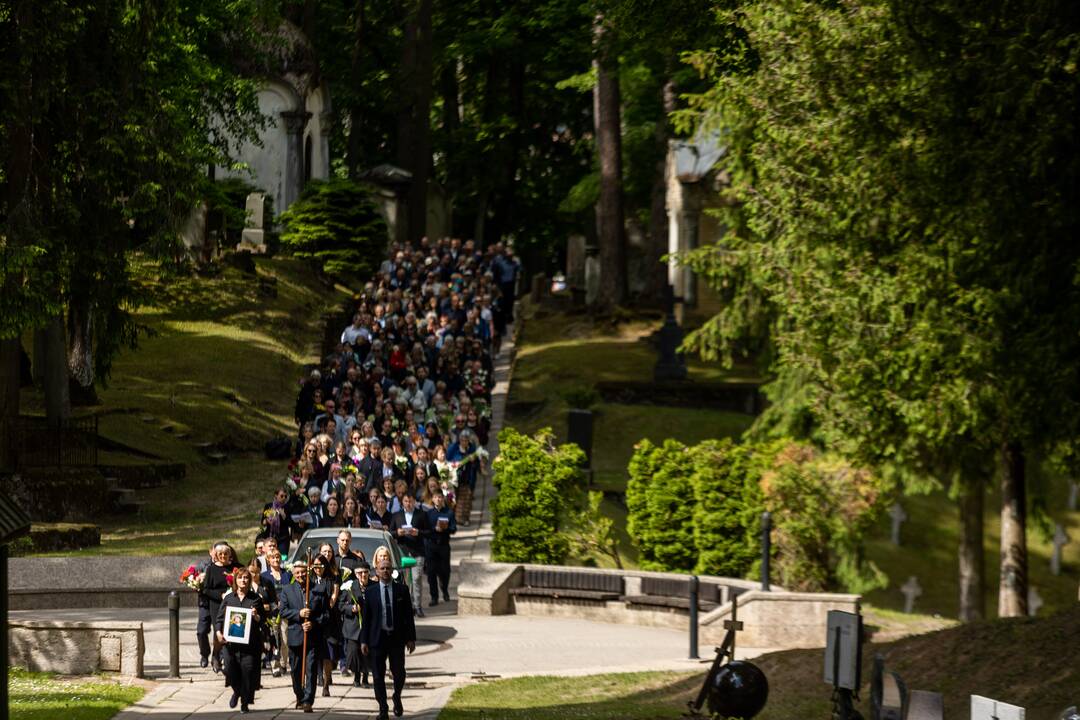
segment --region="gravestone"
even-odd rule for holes
[[[919,690],[912,690],[908,697],[908,707],[906,720],[943,720],[944,714],[943,696],[939,693]]]
[[[1069,511],[1076,511],[1078,503],[1078,495],[1080,495],[1080,484],[1075,480],[1071,480],[1069,484],[1069,491],[1067,507]]]
[[[99,641],[99,670],[106,672],[120,672],[122,664],[122,642],[120,637],[108,635],[103,635]]]
[[[909,518],[903,508],[899,503],[895,503],[890,508],[889,513],[892,519],[891,536],[891,540],[894,545],[900,546],[900,533],[902,524]]]
[[[883,654],[876,654],[872,669],[871,692],[871,720],[904,720],[904,707],[906,703],[906,687],[899,675],[894,672],[886,671]]]
[[[1070,539],[1062,524],[1055,524],[1055,533],[1052,540],[1053,544],[1053,549],[1051,559],[1051,571],[1054,576],[1060,575],[1061,570],[1062,552],[1062,548],[1069,543]]]
[[[679,380],[685,380],[687,376],[687,369],[684,358],[678,351],[683,339],[683,331],[675,319],[674,312],[675,298],[670,284],[665,287],[665,320],[658,332],[658,349],[659,357],[654,368],[654,380],[658,381]]]
[[[598,253],[598,248],[590,247],[587,250],[585,264],[585,301],[587,305],[592,306],[596,301],[599,294],[601,268]]]
[[[1045,603],[1034,586],[1029,586],[1027,598],[1028,612],[1029,616],[1033,617],[1036,616],[1039,610]]]
[[[999,702],[989,698],[975,695],[971,695],[971,720],[1025,720],[1025,708]]]
[[[255,254],[265,254],[266,250],[264,225],[265,219],[265,197],[263,193],[256,192],[248,195],[246,201],[246,207],[247,221],[241,235],[241,241],[236,246],[237,251],[249,251]]]
[[[910,576],[907,582],[900,588],[905,597],[904,613],[912,613],[915,601],[922,593],[922,589],[918,582],[916,576]]]
[[[567,240],[566,273],[567,283],[570,289],[585,288],[586,266],[586,238],[582,235],[570,235]]]

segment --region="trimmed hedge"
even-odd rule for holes
[[[492,502],[492,557],[495,562],[562,564],[570,548],[570,542],[564,530],[572,518],[574,486],[585,460],[584,452],[574,444],[554,445],[554,435],[549,428],[542,429],[532,438],[511,428],[505,428],[499,434],[499,454],[495,461],[494,483],[499,492]]]
[[[627,488],[628,531],[641,556],[641,568],[740,577],[756,574],[760,553],[760,514],[768,508],[773,518],[772,566],[778,583],[792,590],[865,592],[888,582],[883,573],[863,558],[863,538],[882,513],[892,489],[887,482],[864,469],[854,468],[840,458],[788,440],[753,445],[711,440],[690,448],[672,439],[658,446],[645,439],[638,444],[628,467],[630,477]]]

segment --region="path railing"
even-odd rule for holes
[[[82,467],[98,465],[98,417],[94,416],[63,421],[58,425],[51,424],[43,417],[30,417],[24,416],[8,422],[0,423],[0,441],[7,444],[7,456],[12,459],[15,468],[19,469],[35,467]]]

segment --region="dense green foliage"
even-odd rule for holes
[[[333,180],[325,182],[315,181],[308,183],[300,197],[278,219],[284,227],[280,241],[297,257],[310,259],[327,274],[368,278],[378,267],[389,240],[386,225],[380,213],[374,192],[364,185],[348,180]]]
[[[822,443],[860,462],[980,492],[999,453],[1008,487],[1019,477],[1020,500],[1011,504],[1010,554],[1023,558],[1023,450],[1032,455],[1078,436],[1075,408],[1080,399],[1080,246],[1074,240],[1080,221],[1076,192],[1080,173],[1077,121],[1080,111],[1080,13],[1072,2],[1050,2],[1018,7],[1002,2],[853,0],[824,4],[799,0],[751,1],[723,17],[746,34],[732,71],[731,54],[699,53],[692,60],[713,85],[692,99],[683,121],[723,132],[729,153],[732,231],[721,246],[705,248],[685,259],[728,298],[721,312],[687,340],[690,347],[728,357],[749,334],[768,332],[773,352],[766,354],[782,391],[769,423],[811,431]],[[1002,576],[1018,599],[1025,595],[1023,568],[1016,564]],[[776,418],[785,409],[798,416],[793,423]]]
[[[773,560],[778,583],[790,589],[814,591],[835,590],[862,592],[881,586],[886,577],[863,559],[863,539],[880,516],[891,486],[868,471],[853,467],[835,455],[825,455],[809,446],[784,440],[754,444],[736,444],[729,440],[704,442],[691,448],[670,439],[659,446],[643,439],[630,462],[627,492],[628,532],[641,554],[642,568],[736,577],[751,574],[760,556],[761,512],[769,509],[773,518]]]
[[[66,309],[70,335],[77,338],[91,369],[78,375],[105,376],[118,349],[134,340],[135,325],[129,313],[134,297],[126,252],[138,248],[171,255],[177,247],[177,229],[203,195],[207,165],[226,164],[235,143],[252,137],[259,120],[253,79],[241,79],[233,59],[239,53],[257,61],[256,36],[267,8],[262,0],[206,3],[195,0],[158,0],[121,3],[45,3],[21,0],[6,4],[0,14],[0,47],[5,69],[0,82],[0,246],[5,261],[0,264],[0,337],[15,337]]]
[[[504,428],[499,435],[499,454],[495,461],[494,481],[499,493],[492,502],[492,559],[498,562],[519,562],[557,564],[563,563],[571,543],[565,532],[572,505],[569,500],[585,458],[583,451],[574,444],[554,445],[550,429],[541,430],[532,438],[511,428]]]
[[[883,514],[890,485],[865,469],[854,468],[837,456],[824,454],[809,446],[782,441],[756,449],[768,464],[760,468],[759,485],[763,507],[771,512],[775,529],[773,565],[777,582],[790,590],[820,591],[841,589],[859,594],[886,585],[887,579],[880,569],[863,559],[863,539]]]
[[[626,494],[628,513],[627,528],[640,552],[640,564],[643,569],[672,571],[691,569],[695,563],[693,488],[691,480],[694,467],[694,457],[685,445],[670,438],[658,446],[645,438],[638,444],[628,466],[629,477]]]
[[[693,572],[704,574],[736,577],[745,575],[759,556],[758,546],[761,500],[756,478],[760,477],[760,455],[753,446],[737,444],[727,439],[721,441],[706,441],[690,450],[695,459],[692,480],[694,501],[692,523],[697,554]]]

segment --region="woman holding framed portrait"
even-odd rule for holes
[[[224,645],[226,685],[234,690],[229,703],[230,708],[235,708],[239,701],[242,713],[247,713],[259,686],[260,662],[263,646],[261,625],[266,616],[266,608],[260,596],[252,590],[250,572],[246,566],[233,569],[231,586],[234,590],[223,598],[215,623],[218,642]]]

